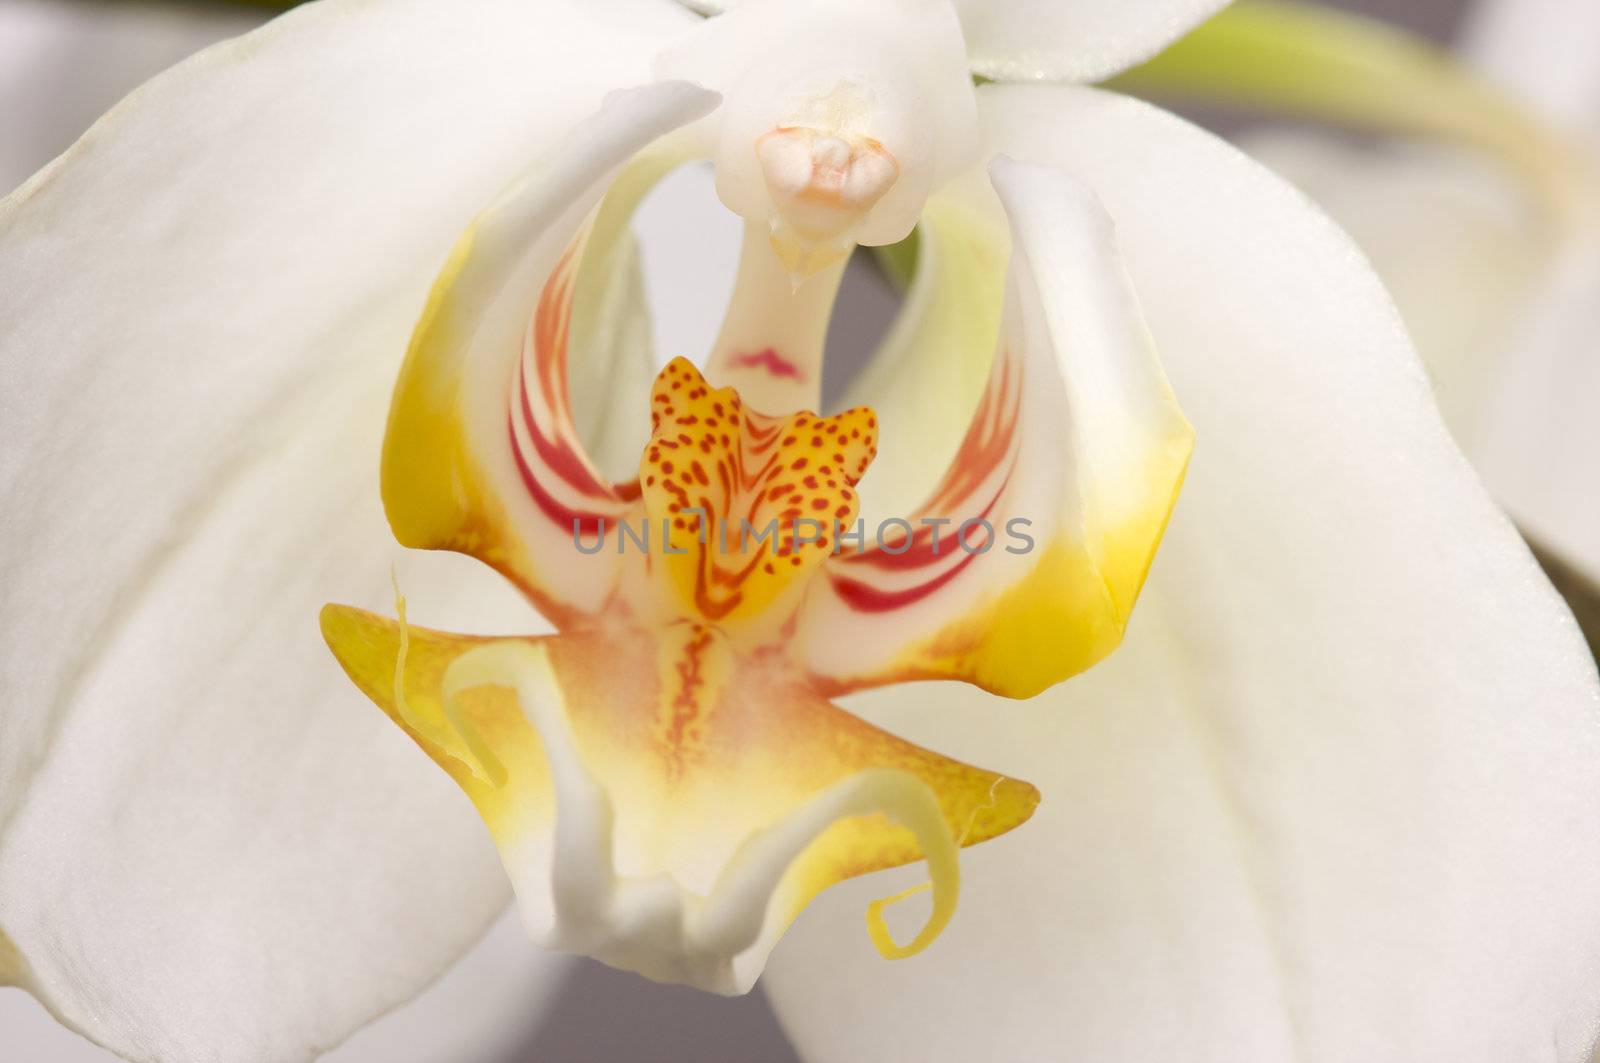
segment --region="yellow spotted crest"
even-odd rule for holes
[[[859,504],[854,488],[876,454],[877,422],[872,410],[858,407],[827,418],[806,412],[775,418],[747,408],[732,388],[712,389],[689,361],[676,358],[658,376],[651,395],[652,436],[641,461],[640,481],[649,529],[665,536],[664,547],[656,557],[673,595],[689,617],[724,624],[771,613],[775,601],[799,591],[820,564],[838,549],[840,532],[852,529]]]

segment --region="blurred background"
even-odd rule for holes
[[[796,1059],[759,987],[749,997],[725,1000],[685,989],[658,986],[589,961],[536,953],[510,917],[423,998],[358,1035],[329,1058],[339,1063],[567,1063],[620,1060],[708,1063],[784,1063]],[[0,191],[9,191],[67,147],[108,107],[155,73],[213,42],[245,32],[274,14],[271,5],[221,2],[93,2],[89,0],[0,0]],[[0,989],[0,1057],[6,1060],[92,1063],[113,1058],[55,1024],[29,996],[15,989]],[[863,352],[886,325],[896,301],[891,285],[867,268],[847,290],[829,344]],[[1470,0],[1346,0],[1333,4],[1384,19],[1448,44],[1454,41],[1469,13]],[[1248,139],[1258,126],[1251,117],[1186,106],[1178,100],[1178,110],[1231,136]],[[672,211],[647,213],[640,226],[715,225],[717,221]],[[728,230],[726,274],[731,280],[737,229]],[[704,183],[681,194],[707,203]],[[688,334],[672,334],[671,347],[693,343]],[[671,335],[673,321],[657,325]]]

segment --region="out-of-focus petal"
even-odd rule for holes
[[[1484,392],[1481,427],[1468,452],[1491,491],[1525,530],[1595,578],[1600,574],[1600,425],[1600,243],[1600,237],[1576,240],[1556,255],[1540,275],[1538,291],[1521,306],[1521,316]]]
[[[885,533],[883,523],[867,528],[868,549],[830,564],[828,584],[808,604],[800,632],[812,670],[850,687],[917,678],[959,678],[1009,696],[1030,696],[1098,661],[1118,644],[1183,478],[1193,436],[1172,395],[1120,258],[1112,225],[1090,192],[1061,172],[1002,160],[991,171],[1009,223],[1011,254],[1005,310],[987,384],[941,480],[920,506]],[[961,233],[960,216],[982,233],[984,206],[966,202],[934,216],[927,229],[983,244],[978,232]],[[948,387],[962,383],[959,366],[919,363],[920,350],[906,348],[907,376],[929,371]],[[917,451],[882,466],[891,479],[925,465],[930,455]],[[974,252],[981,261],[995,262],[994,245],[1006,246],[1005,231],[989,219],[987,249]],[[924,423],[950,403],[914,413]],[[993,319],[991,309],[979,306],[975,320]],[[952,301],[971,306],[967,293],[951,293]],[[963,353],[981,364],[982,347]]]
[[[1600,475],[1600,393],[1594,337],[1600,334],[1600,249],[1590,240],[1562,243],[1517,190],[1480,162],[1452,151],[1394,145],[1382,150],[1347,146],[1308,134],[1249,137],[1241,146],[1307,191],[1354,236],[1390,289],[1427,366],[1440,407],[1457,441],[1495,496],[1524,530],[1588,573],[1600,572],[1600,494],[1591,486]]]
[[[1492,490],[1526,529],[1592,575],[1600,572],[1600,493],[1593,488],[1600,472],[1600,366],[1595,337],[1600,334],[1600,68],[1600,6],[1568,0],[1486,0],[1472,7],[1462,47],[1467,59],[1551,123],[1588,145],[1590,210],[1578,220],[1588,227],[1551,237],[1535,293],[1519,292],[1520,321],[1503,341],[1483,391],[1483,424],[1465,445]],[[1408,321],[1429,309],[1400,298]],[[1456,299],[1457,313],[1468,298]],[[1504,253],[1483,257],[1496,262]]]
[[[1594,60],[1600,52],[1600,6],[1583,0],[1481,0],[1470,7],[1461,49],[1470,61],[1561,129],[1585,133],[1600,143],[1600,64]]]
[[[1041,783],[1042,807],[1028,827],[970,854],[963,914],[939,945],[886,980],[835,921],[879,882],[844,888],[814,904],[774,957],[766,983],[788,1029],[810,1058],[1033,1058],[1344,1061],[1586,1059],[1596,1029],[1600,938],[1600,695],[1594,669],[1569,615],[1449,440],[1389,300],[1350,242],[1300,196],[1223,144],[1137,102],[1083,91],[995,87],[980,94],[999,143],[1020,159],[1063,167],[1096,191],[1117,223],[1129,271],[1198,443],[1184,493],[1123,647],[1099,667],[1032,702],[975,714],[971,697],[944,686],[862,697],[851,707],[913,740],[929,740]]]
[[[388,600],[386,530],[372,494],[387,393],[432,276],[472,214],[617,86],[646,80],[649,55],[689,21],[674,5],[650,3],[483,2],[467,20],[453,2],[311,4],[239,43],[208,52],[143,88],[0,209],[0,316],[6,321],[0,401],[1,578],[0,911],[5,980],[23,983],[68,1022],[134,1060],[303,1059],[419,989],[471,943],[505,903],[504,879],[468,805],[353,692],[316,637],[316,607],[333,596],[382,608]],[[487,572],[436,557],[401,561],[401,584],[435,616],[472,628],[528,630],[529,612]]]
[[[1376,132],[1424,135],[1484,151],[1516,169],[1555,213],[1594,218],[1589,160],[1581,148],[1532,119],[1516,99],[1475,76],[1438,45],[1382,21],[1307,0],[1250,0],[1234,5],[1150,61],[1113,79],[1109,87],[1155,98],[1251,107],[1294,116],[1320,119]]]

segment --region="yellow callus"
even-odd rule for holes
[[[728,628],[768,615],[794,595],[836,549],[838,529],[850,527],[860,506],[854,489],[877,452],[877,421],[871,409],[857,408],[826,418],[805,411],[777,418],[746,408],[733,388],[713,389],[689,361],[677,358],[660,373],[651,395],[652,434],[640,464],[640,483],[648,528],[663,528],[665,543],[659,561],[684,615]]]

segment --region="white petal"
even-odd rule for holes
[[[1586,0],[1481,0],[1471,8],[1462,47],[1468,59],[1559,127],[1586,134],[1600,142],[1600,65],[1594,58],[1600,51],[1600,6]]]
[[[526,929],[514,911],[507,911],[469,952],[421,995],[370,1025],[318,1062],[325,1063],[502,1063],[516,1058],[516,1054],[542,1025],[577,966],[570,958],[553,956],[539,949],[530,949]]]
[[[962,21],[972,68],[978,74],[999,81],[1047,80],[1096,81],[1145,60],[1228,4],[1227,0],[961,0],[954,0]]]
[[[1137,102],[1087,92],[1013,88],[982,93],[996,141],[1021,159],[1058,164],[1098,191],[1118,226],[1129,269],[1176,392],[1198,433],[1189,479],[1124,647],[1093,671],[1026,705],[982,705],[953,687],[861,698],[855,708],[917,740],[1040,783],[1044,801],[1031,824],[968,855],[961,912],[926,959],[886,969],[858,943],[849,913],[895,884],[878,880],[836,890],[806,913],[774,956],[767,986],[808,1058],[1027,1058],[1361,1061],[1585,1059],[1596,1027],[1600,918],[1600,697],[1593,665],[1559,601],[1450,443],[1386,296],[1347,239],[1283,185],[1221,144]]]
[[[1354,236],[1392,291],[1428,369],[1451,431],[1499,501],[1544,543],[1592,572],[1600,570],[1600,494],[1590,488],[1600,471],[1600,387],[1592,343],[1600,324],[1600,245],[1581,235],[1555,233],[1530,193],[1469,154],[1419,145],[1353,146],[1308,134],[1282,134],[1247,139],[1245,148],[1311,194]]]
[[[325,1063],[506,1063],[548,1021],[545,1014],[569,985],[575,966],[572,960],[529,948],[528,936],[515,912],[507,911],[468,953],[416,998],[373,1022],[332,1052],[318,1058]],[[6,1031],[6,1047],[17,1059],[53,1063],[115,1063],[118,1057],[58,1023],[34,1000],[18,989],[0,991],[0,1028]]]
[[[1239,146],[1308,193],[1354,237],[1394,297],[1432,379],[1440,406],[1458,442],[1472,455],[1483,430],[1484,406],[1491,400],[1498,363],[1503,362],[1515,323],[1545,266],[1551,243],[1536,205],[1506,174],[1460,150],[1415,144],[1353,145],[1331,136],[1276,129],[1243,139]]]
[[[298,10],[240,44],[211,51],[145,87],[0,209],[0,317],[6,321],[0,406],[0,571],[7,590],[0,612],[0,824],[0,928],[21,956],[0,974],[26,984],[67,1020],[132,1059],[302,1059],[415,992],[474,939],[506,899],[492,848],[460,795],[345,680],[317,636],[316,607],[330,598],[386,607],[391,542],[377,504],[375,466],[391,381],[432,277],[461,227],[494,193],[617,85],[644,80],[650,53],[689,20],[668,3],[482,3],[465,19],[456,3],[325,3]],[[415,605],[469,627],[529,630],[524,606],[471,562],[406,558],[399,579]]]

